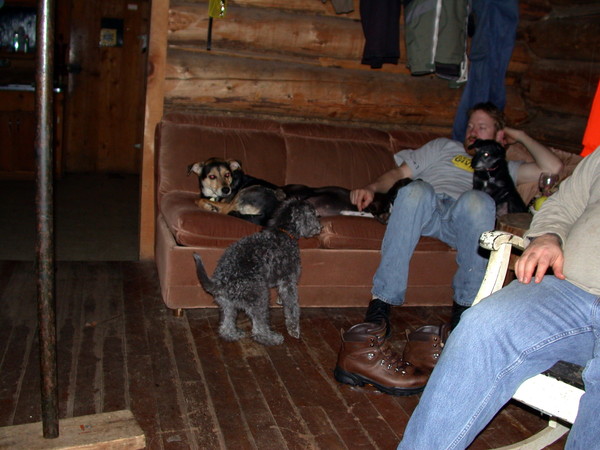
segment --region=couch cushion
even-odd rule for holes
[[[385,131],[372,128],[359,127],[339,126],[325,124],[309,123],[281,123],[281,129],[283,134],[307,137],[332,139],[341,140],[360,141],[376,143],[389,146],[390,142],[390,135]]]
[[[388,146],[371,142],[307,137],[303,136],[285,135],[288,154],[287,153],[286,184],[303,184],[314,187],[329,186],[339,186],[351,189],[366,185],[388,170],[396,166]]]
[[[345,216],[333,216],[320,219],[323,225],[323,229],[320,237],[321,247],[329,249],[379,250],[380,250],[386,226],[372,218]],[[450,247],[437,239],[428,237],[421,237],[415,251],[426,252],[431,251],[435,252],[444,251],[449,251]]]
[[[174,236],[177,243],[184,246],[193,246],[225,248],[245,236],[261,230],[261,227],[241,219],[217,213],[202,210],[193,202],[198,198],[197,194],[181,191],[173,191],[164,195],[161,201],[160,209],[167,225]],[[317,248],[320,242],[316,237],[309,239],[299,239],[300,248]]]
[[[377,250],[381,249],[381,244],[385,231],[386,226],[372,218],[345,216],[333,216],[320,219],[324,229],[320,235],[321,247],[329,249],[354,249]]]

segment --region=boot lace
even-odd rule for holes
[[[391,370],[393,367],[396,372],[403,373],[403,375],[407,373],[406,369],[410,364],[409,362],[402,359],[402,356],[395,352],[386,340],[382,338],[377,339],[380,352],[382,353],[383,357],[380,363],[382,366],[386,366],[387,370]]]

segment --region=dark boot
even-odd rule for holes
[[[365,322],[374,323],[376,324],[381,323],[385,323],[385,334],[384,338],[386,339],[390,336],[391,332],[390,319],[389,319],[391,312],[391,305],[379,299],[374,299],[370,301],[365,317]]]
[[[361,386],[368,384],[387,394],[403,396],[417,394],[423,390],[428,379],[427,375],[414,367],[402,361],[398,354],[393,352],[383,337],[385,333],[385,324],[381,322],[377,324],[369,323],[362,323],[355,325],[345,332],[342,332],[342,343],[334,373],[335,378],[338,382],[356,386]]]
[[[426,373],[430,373],[433,369],[439,357],[450,330],[448,324],[440,326],[428,325],[421,327],[410,333],[406,330],[407,338],[407,343],[404,350],[402,359]]]
[[[453,330],[458,324],[461,316],[463,312],[469,308],[468,306],[464,306],[459,304],[455,302],[453,302],[451,316],[450,325],[450,329]]]

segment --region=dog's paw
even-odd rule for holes
[[[269,346],[282,344],[284,341],[284,336],[276,332],[272,332],[268,334],[253,335],[254,340],[261,344]]]
[[[201,198],[203,199],[198,199],[195,201],[196,205],[202,209],[213,212],[219,212],[219,208],[217,207],[212,203],[209,200]]]
[[[242,331],[238,329],[234,330],[226,330],[220,329],[218,334],[222,337],[221,338],[227,341],[236,341],[244,337],[245,337],[245,333]]]
[[[300,337],[300,328],[298,327],[294,328],[288,328],[288,334],[293,337],[297,339],[301,338]]]

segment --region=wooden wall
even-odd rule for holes
[[[381,70],[360,64],[364,42],[359,13],[359,0],[354,0],[355,12],[336,15],[331,3],[318,0],[229,0],[226,18],[214,20],[211,51],[207,51],[208,2],[199,0],[153,0],[147,89],[142,182],[141,259],[153,257],[154,216],[153,179],[154,174],[153,143],[154,128],[164,111],[184,110],[208,113],[246,115],[385,127],[402,125],[449,133],[462,90],[450,88],[447,82],[433,75],[413,77],[406,68],[404,40],[401,35],[401,59],[399,65],[384,65]],[[597,0],[522,0],[518,39],[507,76],[507,114],[513,122],[550,144],[573,151],[579,150],[583,130],[600,71],[597,27],[600,9]]]
[[[145,99],[146,57],[145,37],[149,27],[149,0],[113,0],[95,1],[59,0],[57,12],[60,27],[57,36],[57,75],[61,76],[64,83],[68,78],[68,90],[66,94],[66,105],[64,170],[68,172],[102,172],[139,173],[142,148],[143,124],[143,107]],[[102,17],[123,20],[123,45],[112,47],[99,46]]]
[[[515,74],[517,85],[525,103],[527,118],[522,126],[533,136],[549,144],[578,153],[581,149],[581,142],[591,105],[600,76],[600,4],[597,0],[521,0],[521,19],[518,36],[519,50],[525,57],[522,71]]]

